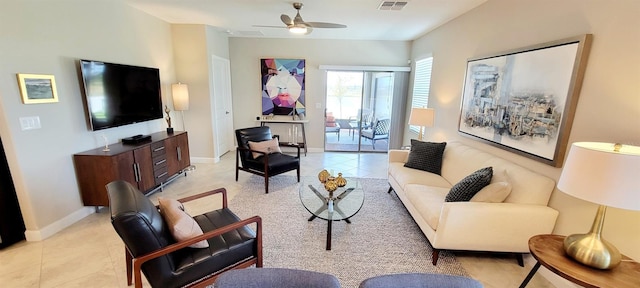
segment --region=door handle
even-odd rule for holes
[[[182,159],[181,151],[181,147],[177,147],[177,153],[178,161],[181,161]]]
[[[227,111],[226,110],[225,114],[229,114],[231,112]]]
[[[140,182],[140,174],[139,170],[138,165],[137,163],[134,163],[133,166],[135,182]]]

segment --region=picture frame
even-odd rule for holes
[[[305,96],[305,59],[260,58],[261,76],[261,89],[262,115],[282,115],[291,116],[293,120],[300,116],[304,117],[306,111]]]
[[[458,132],[463,135],[544,163],[559,168],[563,161],[586,66],[592,39],[591,33],[578,36],[521,48],[486,56],[468,59],[460,108]]]
[[[54,75],[28,74],[17,74],[18,81],[23,104],[32,104],[51,103],[58,102],[58,97]]]

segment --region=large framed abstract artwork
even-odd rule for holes
[[[592,35],[586,34],[580,36],[559,40],[483,57],[468,59],[464,84],[458,130],[462,134],[556,167],[561,167],[586,66]]]
[[[260,60],[261,69],[262,99],[262,115],[289,115],[295,117],[303,118],[305,113],[305,59],[279,59],[269,58]]]

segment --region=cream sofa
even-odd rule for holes
[[[448,142],[444,151],[441,175],[405,167],[410,150],[389,150],[388,180],[390,185],[389,192],[394,191],[434,248],[432,263],[436,266],[439,250],[491,251],[516,253],[519,264],[523,266],[523,253],[529,253],[528,239],[534,235],[552,233],[558,215],[557,211],[547,206],[551,194],[555,186],[554,180],[508,161],[457,142]],[[512,191],[502,203],[472,202],[445,202],[445,198],[451,187],[476,170],[489,166],[493,167],[492,183],[504,180],[512,185]]]

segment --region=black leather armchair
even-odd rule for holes
[[[238,182],[239,170],[245,171],[257,175],[263,176],[265,180],[265,192],[269,193],[269,177],[284,173],[293,170],[297,170],[297,180],[300,181],[300,147],[297,145],[279,145],[285,147],[292,147],[297,148],[297,155],[293,156],[278,152],[269,154],[259,151],[251,150],[248,142],[259,142],[273,139],[269,126],[262,126],[260,127],[255,127],[239,129],[235,130],[238,147],[236,151],[236,180]],[[262,155],[254,159],[252,153],[258,153]]]
[[[128,286],[132,283],[132,272],[135,279],[135,287],[142,287],[141,272],[145,274],[148,281],[153,287],[204,287],[213,283],[221,273],[233,269],[253,266],[263,267],[261,218],[257,216],[241,220],[228,208],[226,190],[222,188],[180,199],[179,202],[185,202],[216,194],[222,193],[222,209],[217,210],[193,217],[205,234],[180,242],[176,242],[170,232],[157,207],[137,189],[126,181],[119,180],[107,184],[112,225],[125,244],[127,276]],[[206,239],[209,244],[209,248],[189,248],[188,246]],[[255,223],[256,227],[255,232],[247,226]]]

